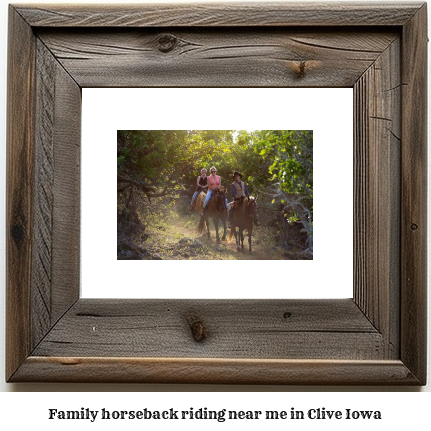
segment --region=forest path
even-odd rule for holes
[[[201,235],[197,231],[200,216],[195,212],[188,215],[173,213],[168,222],[160,226],[147,228],[148,238],[142,245],[148,252],[149,258],[154,258],[180,260],[280,260],[287,259],[282,248],[275,246],[273,238],[268,228],[264,226],[254,226],[252,236],[252,254],[248,250],[248,239],[245,231],[244,252],[236,249],[235,237],[230,243],[223,241],[217,242],[214,224],[210,219],[210,238],[208,238],[206,229]],[[220,222],[219,229],[219,237],[223,236],[223,226]],[[229,231],[227,227],[225,236],[229,238]]]

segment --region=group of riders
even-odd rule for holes
[[[189,209],[190,211],[194,210],[196,198],[202,191],[207,194],[203,205],[203,209],[200,215],[204,216],[206,208],[212,196],[221,186],[221,177],[217,175],[217,170],[213,165],[210,169],[210,175],[207,177],[207,171],[204,167],[197,179],[197,187],[192,199]],[[233,205],[235,202],[242,203],[243,200],[250,197],[246,184],[241,179],[243,175],[239,172],[235,171],[232,176],[233,180],[231,184],[231,192],[234,200],[229,205],[227,197],[225,200],[225,210],[226,210],[229,222],[229,228],[233,227],[234,223],[234,208],[238,205]],[[256,226],[260,226],[259,220],[255,218],[254,223]]]

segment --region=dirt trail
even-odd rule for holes
[[[175,214],[167,224],[154,228],[147,228],[148,238],[141,246],[145,251],[143,258],[190,260],[275,260],[287,259],[283,248],[275,246],[272,236],[267,228],[261,226],[253,228],[252,243],[252,254],[248,250],[248,240],[245,236],[244,245],[244,252],[238,251],[236,247],[235,238],[229,243],[225,241],[217,242],[213,221],[210,219],[210,238],[208,238],[206,229],[201,235],[197,231],[199,220],[198,213],[186,215]],[[219,230],[220,239],[223,234],[223,227],[220,223]],[[229,229],[227,228],[225,237],[229,238]]]

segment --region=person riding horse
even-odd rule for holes
[[[197,187],[195,192],[192,198],[191,203],[188,210],[192,211],[194,210],[195,202],[195,201],[197,197],[200,193],[201,191],[205,191],[208,189],[207,182],[208,178],[206,175],[207,171],[205,168],[201,169],[201,174],[197,179]]]
[[[235,171],[233,175],[234,180],[231,185],[231,189],[234,200],[233,204],[230,207],[228,211],[229,224],[229,228],[233,227],[234,221],[234,212],[238,204],[235,205],[235,201],[241,203],[244,198],[249,198],[250,196],[248,191],[247,186],[241,179],[243,175],[239,172]],[[255,218],[254,223],[256,226],[260,226],[260,222]]]
[[[211,175],[209,176],[207,181],[208,189],[207,195],[204,203],[202,213],[201,211],[201,216],[203,216],[208,203],[209,202],[211,197],[214,193],[216,190],[220,189],[221,185],[221,177],[217,175],[216,174],[217,170],[213,165],[210,169],[210,171]],[[227,210],[227,198],[225,201],[225,210]]]

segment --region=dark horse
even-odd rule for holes
[[[252,253],[251,240],[252,233],[253,229],[253,222],[258,219],[257,213],[257,209],[256,198],[252,197],[244,199],[238,203],[238,207],[234,211],[234,223],[231,229],[230,235],[228,241],[229,242],[231,241],[233,236],[235,235],[237,249],[243,251],[244,249],[244,231],[246,228],[248,232],[249,252]],[[236,227],[238,227],[239,232],[237,232]]]
[[[203,216],[200,216],[199,226],[198,224],[197,231],[201,234],[207,226],[208,239],[210,237],[209,224],[209,218],[212,218],[213,220],[216,231],[216,237],[218,242],[220,242],[219,231],[218,232],[219,221],[221,220],[224,228],[222,240],[226,240],[226,222],[225,199],[225,191],[224,187],[220,187],[220,189],[217,189],[213,194],[209,202],[208,203]]]

